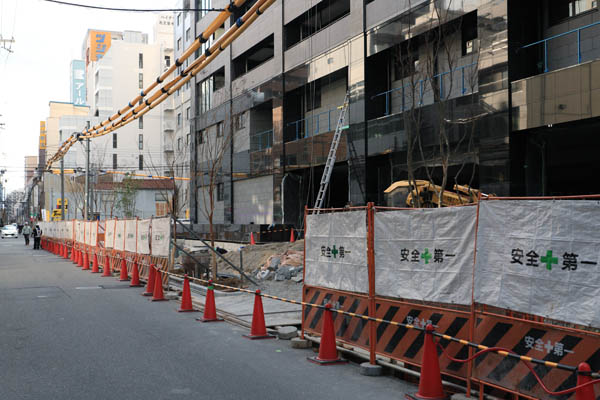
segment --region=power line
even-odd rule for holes
[[[181,8],[159,9],[145,9],[123,8],[119,8],[98,6],[81,4],[62,1],[56,0],[44,0],[44,1],[58,4],[78,7],[85,8],[113,11],[136,12],[165,12],[188,11],[194,11],[198,12],[209,11],[225,11],[225,9],[213,8],[187,8],[183,9]]]

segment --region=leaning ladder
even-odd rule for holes
[[[344,128],[344,122],[348,107],[349,99],[349,93],[347,92],[345,96],[343,105],[340,106],[341,110],[332,141],[328,156],[321,179],[320,186],[314,208],[316,211],[318,215],[322,207],[325,194],[327,190],[332,172],[336,159],[336,154],[340,140],[342,131]]]

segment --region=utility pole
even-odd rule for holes
[[[61,182],[61,220],[64,221],[65,219],[65,208],[64,187],[64,157],[62,157],[60,161]]]
[[[85,184],[85,211],[84,220],[88,220],[89,215],[88,208],[90,203],[89,198],[89,180],[90,158],[90,140],[88,137],[86,140],[86,161]]]

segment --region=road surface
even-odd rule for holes
[[[70,262],[44,251],[25,247],[21,238],[0,240],[0,399],[217,399],[299,399],[402,399],[406,390],[415,391],[399,379],[387,377],[367,377],[360,375],[358,365],[319,366],[308,362],[305,357],[313,355],[312,351],[292,349],[287,341],[271,340],[251,341],[240,336],[248,330],[228,323],[203,324],[196,321],[197,314],[176,312],[177,302],[152,302],[140,295],[142,288],[131,288],[114,278],[105,278],[77,268]]]

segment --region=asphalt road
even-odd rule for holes
[[[402,399],[406,390],[415,391],[399,379],[388,377],[367,377],[360,375],[358,365],[319,366],[308,362],[305,357],[313,355],[313,351],[292,349],[287,341],[271,340],[251,341],[240,336],[248,330],[228,323],[203,324],[196,321],[197,314],[176,312],[177,302],[152,302],[140,295],[141,288],[131,288],[114,278],[105,278],[80,270],[71,263],[44,251],[25,247],[23,239],[0,239],[0,399],[218,399],[344,399]]]

